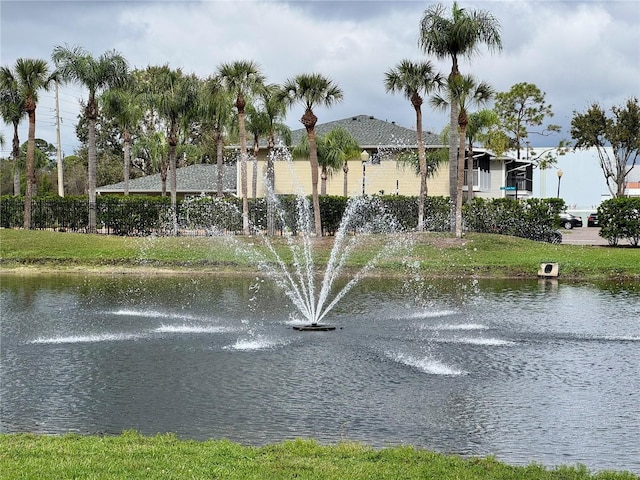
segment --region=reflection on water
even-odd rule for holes
[[[286,300],[262,281],[258,290],[255,279],[238,278],[30,276],[4,275],[1,286],[1,432],[45,432],[116,433],[132,428],[146,434],[169,431],[190,439],[225,438],[253,445],[299,437],[314,437],[323,442],[353,440],[379,446],[407,443],[435,450],[470,455],[494,455],[509,463],[584,464],[593,469],[625,469],[640,473],[640,287],[638,283],[592,285],[557,282],[446,281],[429,283],[418,296],[399,281],[364,280],[324,319],[338,328],[333,332],[299,333],[290,327],[301,322],[286,305]]]

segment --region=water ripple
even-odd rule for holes
[[[232,332],[237,330],[231,327],[217,326],[202,326],[186,325],[163,325],[155,329],[154,332],[161,333],[189,334],[206,333],[221,333]]]
[[[448,365],[438,360],[428,357],[424,357],[420,358],[402,353],[385,352],[385,355],[389,358],[394,361],[417,369],[425,373],[436,375],[455,376],[467,374],[462,370]]]
[[[237,350],[241,351],[264,350],[272,349],[286,345],[288,343],[280,339],[272,339],[260,337],[247,339],[238,339],[234,344],[223,347],[224,350]]]
[[[463,338],[441,339],[436,339],[435,341],[443,343],[459,343],[472,345],[495,346],[509,346],[516,345],[516,342],[511,341],[497,338],[479,338],[461,337]]]
[[[142,334],[128,334],[118,333],[116,334],[82,335],[49,337],[40,337],[28,342],[31,344],[62,344],[85,343],[107,342],[114,341],[121,341],[134,340],[142,337]]]
[[[423,326],[420,328],[427,330],[440,330],[447,331],[470,330],[486,330],[490,328],[485,325],[473,323],[464,323],[462,324],[441,324],[430,326]]]
[[[153,310],[120,309],[115,311],[106,312],[107,315],[141,317],[148,318],[164,318],[182,320],[200,320],[203,318],[187,314],[171,312],[165,312]]]

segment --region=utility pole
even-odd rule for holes
[[[56,79],[55,84],[55,89],[56,97],[55,95],[56,105],[56,127],[57,149],[57,169],[58,189],[58,193],[60,197],[64,197],[63,170],[63,166],[61,146],[60,131],[60,122],[59,99],[59,85]]]

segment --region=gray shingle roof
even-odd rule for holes
[[[176,169],[176,190],[178,194],[199,193],[203,192],[208,193],[212,193],[217,192],[217,165],[207,164],[197,164]],[[133,194],[140,193],[161,192],[162,186],[160,174],[154,174],[130,180],[129,185],[129,192]],[[223,188],[224,192],[233,194],[236,192],[237,184],[236,165],[223,165]],[[120,182],[115,184],[103,186],[95,190],[100,193],[120,193],[124,191],[124,182]],[[167,179],[167,191],[169,191],[169,185]]]
[[[316,125],[315,130],[317,135],[323,135],[337,127],[343,127],[355,138],[362,148],[417,148],[416,131],[397,125],[393,122],[383,121],[367,115],[358,115],[343,119]],[[430,132],[423,132],[423,139],[425,146],[443,146],[439,136]],[[303,128],[292,132],[292,145],[297,145],[307,130]]]

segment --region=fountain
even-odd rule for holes
[[[271,237],[266,234],[261,226],[250,221],[251,235],[259,239],[261,248],[231,235],[225,237],[234,243],[237,254],[250,259],[261,273],[273,281],[292,303],[298,313],[302,315],[307,323],[292,327],[300,331],[334,331],[336,326],[320,323],[331,310],[362,278],[371,272],[382,259],[405,255],[412,247],[411,236],[404,235],[398,222],[377,197],[358,196],[350,197],[339,227],[335,234],[329,258],[323,270],[316,265],[313,252],[314,244],[322,240],[314,237],[312,213],[308,199],[300,190],[296,195],[296,215],[292,226],[278,197],[269,186],[265,176],[264,181],[267,199],[271,204],[292,259],[286,262],[278,252]],[[350,280],[339,289],[334,288],[335,282],[344,272],[348,259],[365,247],[369,256],[355,272],[350,272]],[[286,147],[279,146],[270,152],[274,161],[286,161],[290,166],[292,161],[291,155]],[[206,228],[210,235],[220,235],[223,229],[213,223]],[[227,207],[235,210],[234,215],[240,215],[238,208],[227,203]],[[215,208],[220,208],[224,202],[219,202]]]
[[[260,237],[271,256],[264,258],[257,263],[258,268],[277,284],[309,323],[305,325],[295,325],[294,329],[302,331],[320,331],[335,330],[334,326],[320,323],[336,304],[367,274],[374,269],[380,260],[400,253],[411,245],[409,239],[399,234],[396,221],[385,209],[383,204],[379,200],[362,197],[352,197],[348,202],[346,210],[335,236],[328,261],[322,273],[318,272],[314,260],[313,249],[312,224],[308,199],[303,196],[297,196],[298,223],[300,238],[296,238],[292,235],[286,235],[287,243],[292,254],[293,260],[290,267],[283,261],[273,247],[269,237],[264,235]],[[344,270],[347,259],[365,244],[370,248],[372,243],[365,240],[376,234],[379,245],[377,250],[343,287],[333,292],[334,283]],[[316,296],[316,275],[320,275],[319,291]],[[283,210],[276,208],[277,213]]]

